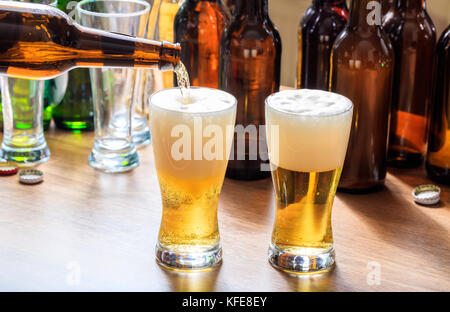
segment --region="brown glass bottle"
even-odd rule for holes
[[[175,18],[174,25],[175,37],[175,41],[181,43],[182,51],[181,59],[187,70],[190,78],[191,86],[197,86],[214,88],[218,88],[219,72],[219,61],[220,41],[224,28],[229,22],[230,18],[230,14],[227,7],[223,4],[222,0],[186,0],[181,6]]]
[[[386,166],[387,146],[391,93],[393,77],[394,53],[388,37],[377,23],[371,19],[369,24],[367,5],[371,0],[353,0],[351,10],[349,22],[344,30],[338,37],[332,51],[332,59],[330,89],[349,98],[354,104],[354,111],[351,131],[347,153],[339,186],[339,190],[351,192],[367,192],[378,188],[384,184],[386,173]]]
[[[280,81],[281,45],[281,38],[270,19],[268,13],[268,5],[267,0],[248,0],[239,2],[237,11],[230,26],[225,30],[221,43],[220,88],[234,95],[238,101],[236,121],[237,128],[242,127],[249,130],[249,135],[240,135],[236,132],[234,140],[234,146],[228,166],[227,177],[239,179],[250,180],[269,177],[270,171],[261,170],[261,162],[268,162],[267,151],[264,133],[260,132],[260,127],[265,124],[264,106],[266,97],[275,92],[279,91]],[[238,147],[243,145],[245,141],[245,150]]]
[[[442,35],[437,46],[437,61],[435,83],[435,89],[432,108],[430,131],[426,164],[427,173],[432,179],[440,183],[450,185],[450,24]]]
[[[63,12],[51,6],[17,2],[0,2],[0,30],[2,34],[0,38],[0,73],[22,78],[46,79],[55,77],[75,67],[130,67],[163,68],[171,69],[180,62],[180,46],[169,43],[164,43],[90,29],[78,25]]]
[[[314,0],[312,4],[302,17],[300,23],[298,31],[298,59],[297,82],[297,88],[319,89],[327,91],[329,86],[329,75],[331,50],[336,38],[346,25],[348,18],[348,9],[345,0]]]
[[[391,116],[388,159],[389,164],[398,167],[416,167],[422,164],[426,151],[428,132],[428,119],[432,93],[432,86],[434,55],[436,40],[435,28],[432,21],[424,7],[424,0],[399,0],[393,14],[388,14],[383,22],[383,27],[389,35],[395,51],[395,70]]]

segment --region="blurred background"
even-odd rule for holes
[[[294,87],[296,79],[297,57],[297,29],[301,17],[307,8],[311,4],[311,0],[269,0],[270,14],[272,20],[281,34],[283,47],[281,77],[281,84],[287,86]],[[427,10],[434,22],[438,36],[439,37],[442,32],[450,22],[450,0],[427,0]]]

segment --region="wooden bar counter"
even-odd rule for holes
[[[38,167],[45,172],[45,181],[38,185],[30,186],[19,184],[17,175],[0,178],[0,291],[450,291],[450,188],[442,186],[441,203],[432,207],[419,206],[413,202],[411,194],[413,187],[431,182],[426,177],[424,169],[405,170],[391,169],[384,190],[366,195],[338,194],[334,204],[332,220],[337,260],[337,266],[325,275],[301,276],[288,275],[272,268],[267,261],[267,253],[274,217],[274,197],[270,179],[253,182],[225,180],[219,207],[219,220],[224,259],[222,265],[209,272],[186,274],[165,271],[155,263],[155,250],[161,214],[161,202],[151,145],[139,150],[141,165],[132,172],[121,174],[105,174],[88,166],[88,156],[93,144],[93,133],[79,134],[51,129],[46,135],[51,154],[51,161]]]

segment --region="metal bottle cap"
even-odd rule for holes
[[[33,169],[24,169],[19,172],[19,182],[20,182],[24,184],[37,184],[43,181],[44,175],[44,174],[41,170]]]
[[[412,195],[414,199],[414,201],[420,204],[425,205],[432,205],[437,204],[440,200],[440,195],[441,191],[439,187],[435,185],[422,185],[417,187],[412,191]]]
[[[0,176],[7,176],[15,174],[18,172],[18,166],[13,163],[9,162],[1,162],[0,165]]]

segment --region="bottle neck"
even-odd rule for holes
[[[249,17],[264,18],[268,16],[268,1],[266,0],[242,0],[238,3],[237,8],[237,15]]]
[[[161,70],[172,70],[180,63],[181,51],[180,45],[167,42],[161,42],[113,33],[88,28],[76,25],[79,37],[76,48],[79,52],[76,60],[77,66],[88,67],[100,66],[113,67],[126,67],[151,68],[155,67]],[[102,64],[98,64],[100,59]]]
[[[361,30],[370,30],[375,29],[380,26],[376,23],[372,22],[372,17],[376,17],[378,15],[381,20],[382,14],[381,9],[381,5],[380,1],[366,0],[352,0],[349,22],[347,27],[353,28],[357,28]],[[368,6],[369,2],[377,2],[380,4],[378,7]],[[380,12],[377,12],[378,8]]]

